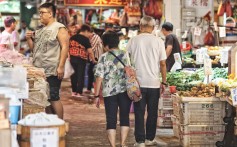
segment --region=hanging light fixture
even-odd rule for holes
[[[24,6],[28,9],[32,9],[30,8],[35,7],[30,3],[28,3]]]

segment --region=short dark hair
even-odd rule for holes
[[[10,27],[12,23],[15,23],[16,22],[15,18],[11,16],[7,16],[4,20],[5,27]]]
[[[88,24],[83,24],[80,29],[80,32],[86,32],[84,31],[92,32],[92,30],[91,26],[87,25]]]
[[[173,31],[173,27],[172,23],[168,22],[165,22],[162,26],[162,30],[163,28],[167,31]]]
[[[110,50],[112,48],[118,47],[119,43],[119,36],[116,32],[112,31],[109,31],[107,32],[102,35],[102,39],[104,46],[107,46],[108,44]]]
[[[51,9],[52,13],[53,13],[53,17],[57,16],[56,15],[56,6],[52,3],[46,3],[42,4],[39,8],[39,9],[42,8],[46,8]]]

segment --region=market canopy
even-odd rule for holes
[[[126,5],[127,4],[127,0],[64,0],[64,4],[67,6],[81,6],[88,7],[92,6],[105,7],[122,7]]]

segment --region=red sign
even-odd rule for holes
[[[102,7],[100,6],[117,7],[122,7],[127,4],[127,0],[64,0],[64,4],[67,6],[88,6],[86,7],[91,6],[98,6]]]

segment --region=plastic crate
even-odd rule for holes
[[[173,109],[162,109],[158,110],[158,117],[171,117],[173,114]]]
[[[164,92],[166,93],[162,94],[159,100],[159,104],[158,108],[161,109],[169,109],[173,108],[173,101],[170,93],[168,92]]]
[[[173,124],[172,123],[171,117],[158,117],[157,122],[157,126],[161,128],[172,128]]]
[[[181,126],[180,129],[181,127],[180,133],[181,143],[183,147],[215,147],[215,143],[218,141],[224,140],[223,139],[224,135],[225,127],[224,125],[188,125],[186,126]]]
[[[194,125],[217,124],[219,125],[224,123],[223,120],[225,116],[225,103],[221,101],[217,98],[180,98],[176,96],[173,101],[173,103],[174,115],[177,116],[181,124],[188,125]]]

